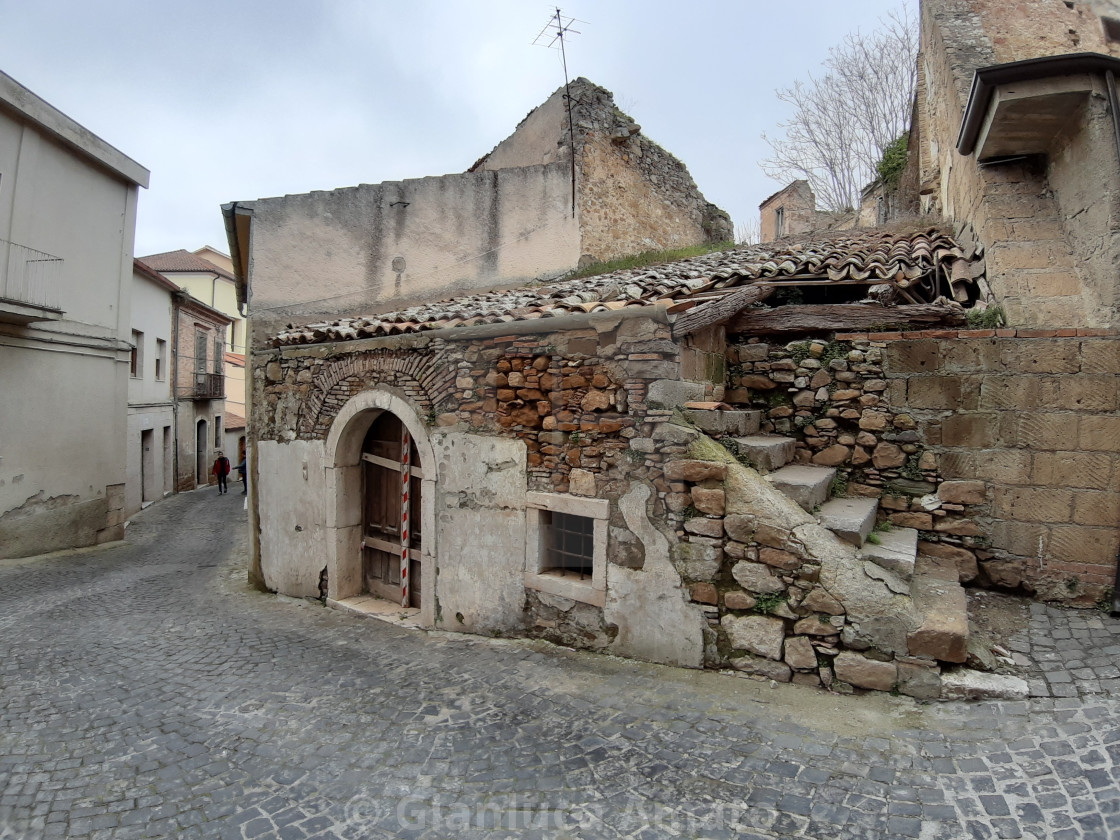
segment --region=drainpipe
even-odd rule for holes
[[[172,298],[172,367],[170,374],[173,415],[173,493],[178,493],[179,461],[179,431],[178,422],[179,416],[178,381],[178,341],[179,311],[178,302],[173,293]]]

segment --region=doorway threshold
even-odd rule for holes
[[[421,629],[419,608],[403,607],[387,600],[367,595],[361,595],[339,600],[327,599],[326,604],[330,607],[354,614],[411,629]]]

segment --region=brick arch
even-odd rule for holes
[[[303,434],[324,439],[340,408],[354,395],[377,385],[391,385],[401,392],[423,411],[430,411],[454,394],[455,367],[434,354],[407,350],[378,349],[354,354],[326,365],[312,383],[312,391],[301,413],[300,429]]]

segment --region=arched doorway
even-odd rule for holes
[[[204,418],[196,423],[196,486],[208,484],[208,423]]]
[[[362,585],[364,592],[418,609],[421,603],[422,485],[423,474],[417,447],[399,418],[389,412],[381,412],[370,425],[363,441],[361,458],[362,490]]]
[[[392,415],[408,432],[418,457],[412,460],[410,478],[419,480],[419,494],[411,488],[416,485],[410,480],[410,493],[417,500],[410,506],[411,522],[417,533],[419,552],[410,544],[410,552],[421,564],[422,574],[410,589],[410,603],[416,603],[411,590],[419,593],[420,624],[434,627],[436,598],[436,560],[438,549],[438,531],[435,520],[435,504],[439,464],[420,411],[408,397],[393,387],[383,385],[354,395],[338,411],[326,439],[327,486],[333,490],[333,503],[327,503],[327,527],[332,532],[327,544],[328,599],[340,602],[369,593],[369,584],[365,579],[364,534],[368,532],[364,506],[365,460],[362,453],[371,428],[384,414]],[[392,603],[401,604],[400,589],[393,593]],[[392,432],[380,432],[372,436],[389,439]]]

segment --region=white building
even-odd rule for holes
[[[134,261],[132,288],[132,347],[128,383],[127,474],[125,513],[127,517],[174,491],[174,406],[171,387],[172,331],[172,294],[179,290],[176,285],[138,261]]]
[[[126,470],[126,418],[131,347],[130,293],[138,190],[148,184],[149,172],[5,74],[0,73],[0,557],[26,556],[120,538],[123,534]]]

